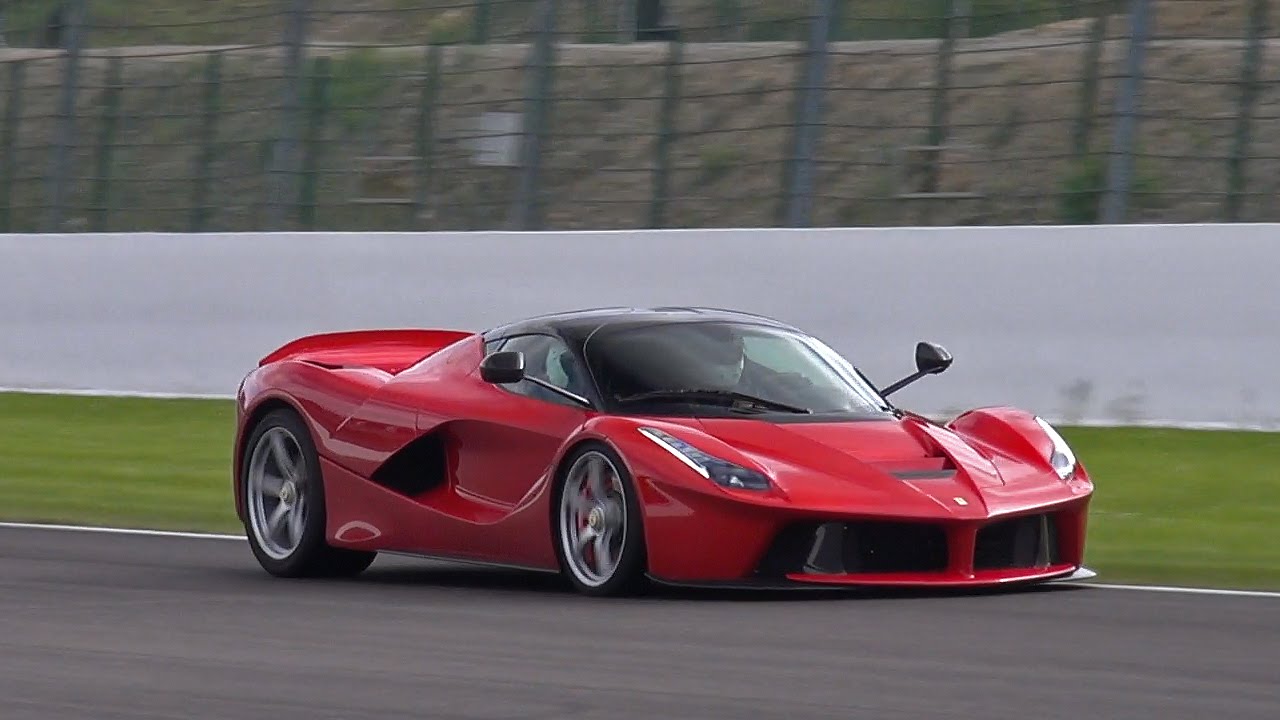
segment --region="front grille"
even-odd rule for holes
[[[945,569],[948,561],[946,532],[941,526],[916,523],[868,523],[847,524],[843,554],[846,572],[886,573],[895,572],[931,572]]]
[[[948,534],[944,523],[857,521],[852,522],[799,522],[784,528],[769,547],[757,568],[757,576],[779,578],[791,573],[826,574],[934,573],[947,570],[949,563]],[[977,533],[973,559],[975,571],[1042,568],[1062,562],[1054,514],[1038,514],[996,521],[980,528]]]
[[[1047,513],[1007,519],[979,529],[975,550],[975,570],[1017,569],[1046,567],[1059,561],[1059,551],[1055,518]]]
[[[790,526],[778,535],[760,564],[758,573],[772,578],[792,573],[840,574],[918,572],[937,572],[945,569],[948,561],[947,541],[944,527],[935,524],[867,521],[863,522],[804,523]]]

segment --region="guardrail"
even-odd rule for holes
[[[875,382],[889,383],[911,369],[913,343],[923,338],[943,343],[957,358],[952,370],[895,395],[900,405],[942,416],[976,405],[1013,404],[1068,422],[1280,428],[1280,386],[1274,364],[1280,356],[1280,296],[1274,277],[1280,261],[1278,225],[1129,226],[639,231],[559,233],[179,234],[0,235],[0,386],[12,388],[229,395],[259,357],[288,339],[311,332],[367,327],[441,327],[477,330],[520,316],[583,306],[696,304],[738,308],[779,317],[821,336],[863,368]]]

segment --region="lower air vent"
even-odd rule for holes
[[[945,530],[941,526],[928,524],[868,521],[854,522],[805,523],[789,526],[779,534],[759,565],[759,574],[769,577],[778,577],[791,573],[834,574],[933,572],[944,571],[949,560]]]
[[[868,522],[847,525],[844,554],[846,572],[880,573],[901,572],[931,572],[944,570],[948,563],[946,534],[941,526],[916,523],[876,523]]]
[[[1048,514],[1039,514],[998,521],[979,530],[975,550],[975,570],[1017,569],[1046,567],[1059,561],[1058,541],[1055,518]]]

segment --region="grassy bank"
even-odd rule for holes
[[[0,394],[0,519],[122,525],[170,529],[239,531],[230,504],[229,464],[233,424],[233,406],[225,401],[155,400]],[[1280,588],[1280,547],[1271,541],[1280,503],[1273,467],[1280,454],[1280,434],[1146,429],[1064,428],[1064,434],[1090,469],[1098,485],[1091,523],[1088,561],[1107,581],[1213,585],[1227,587]]]

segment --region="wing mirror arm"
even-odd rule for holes
[[[570,391],[559,387],[542,379],[526,375],[524,379],[545,389],[560,395],[581,405],[587,408],[593,408],[592,403],[588,399]]]
[[[879,391],[884,398],[929,375],[940,374],[950,367],[953,361],[951,354],[941,346],[936,344],[921,341],[916,345],[915,358],[917,371]]]

